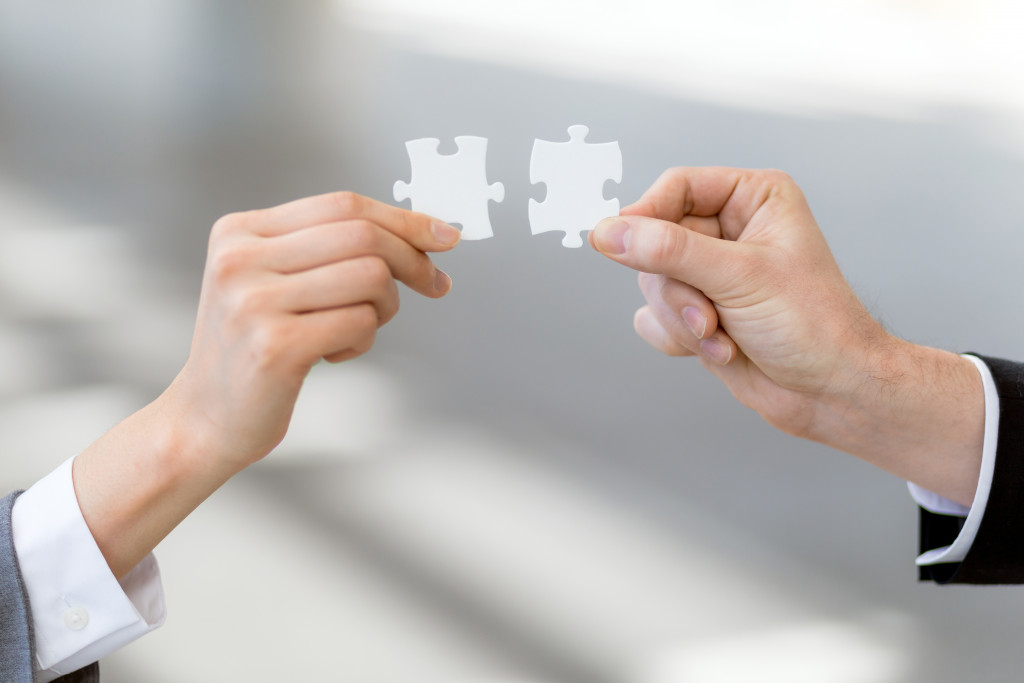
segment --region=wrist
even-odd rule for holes
[[[984,392],[980,376],[971,362],[958,354],[914,344],[885,334],[866,351],[839,390],[822,398],[817,407],[814,440],[851,454],[957,502],[970,506],[976,488],[984,436]]]
[[[289,368],[268,368],[258,361],[242,358],[234,367],[210,370],[210,363],[200,364],[190,360],[156,402],[162,404],[161,413],[172,417],[188,447],[186,451],[197,460],[196,468],[217,474],[226,480],[269,454],[285,436],[298,394],[310,366],[302,364]]]
[[[179,375],[160,396],[140,412],[164,435],[166,446],[160,449],[166,470],[185,480],[224,483],[250,463],[235,463],[238,459],[232,449],[226,446],[222,427],[218,427],[202,408],[202,397],[189,389],[189,384]]]
[[[212,461],[203,457],[202,448],[162,396],[121,422],[76,457],[72,471],[76,496],[85,521],[115,576],[120,578],[134,567],[179,523],[232,475]]]

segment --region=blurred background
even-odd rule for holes
[[[321,680],[381,683],[573,683],[999,681],[1015,679],[1024,663],[1019,636],[1024,594],[1013,588],[940,588],[915,582],[916,512],[903,483],[850,457],[778,434],[737,403],[696,362],[662,357],[633,335],[631,316],[642,301],[633,274],[584,249],[563,249],[560,232],[530,236],[526,204],[545,190],[528,182],[533,139],[565,140],[568,125],[588,124],[591,141],[620,141],[624,181],[605,190],[629,203],[669,165],[717,165],[785,168],[802,185],[844,271],[864,302],[897,334],[928,345],[1022,358],[1024,330],[1020,306],[1024,165],[1024,10],[1013,0],[726,0],[715,3],[593,0],[431,1],[0,0],[0,485],[27,486],[163,390],[186,359],[209,227],[222,214],[346,187],[391,202],[391,185],[411,173],[403,141],[434,136],[452,153],[456,134],[488,137],[488,180],[505,183],[506,201],[489,205],[495,236],[436,259],[455,278],[453,294],[439,302],[404,292],[402,312],[363,359],[314,369],[280,451],[226,485],[158,549],[169,607],[167,626],[103,662],[106,682]]]

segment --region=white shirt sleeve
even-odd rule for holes
[[[110,570],[85,522],[76,498],[72,478],[72,458],[28,489],[16,500],[12,513],[13,540],[31,610],[35,639],[37,682],[45,683],[96,661],[161,625],[165,617],[165,606],[159,569],[152,553],[119,582]]]
[[[969,508],[947,499],[912,483],[907,484],[913,499],[925,509],[938,514],[967,517],[958,536],[951,545],[930,550],[916,558],[916,564],[920,566],[962,561],[971,547],[983,517],[993,477],[999,425],[999,399],[990,370],[981,360],[973,356],[964,354],[977,368],[983,381],[985,401],[985,428],[981,468],[975,496]]]

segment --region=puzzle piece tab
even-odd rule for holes
[[[463,239],[485,239],[493,236],[489,215],[488,201],[502,202],[505,194],[503,183],[487,184],[485,163],[487,138],[472,136],[462,136],[454,138],[459,150],[452,155],[442,155],[437,152],[440,140],[433,137],[408,141],[406,146],[411,165],[411,182],[397,181],[394,185],[394,196],[397,201],[411,199],[413,210],[431,215],[447,222],[461,224]]]
[[[546,183],[547,195],[543,202],[529,200],[529,218],[532,235],[557,229],[566,233],[561,244],[566,247],[582,247],[581,231],[592,229],[601,219],[619,214],[618,198],[604,199],[603,186],[608,179],[621,183],[622,169],[622,157],[618,142],[591,144],[583,141],[590,130],[581,124],[568,127],[570,141],[561,143],[539,140],[534,141],[530,165],[530,183]]]

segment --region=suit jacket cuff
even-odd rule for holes
[[[1003,584],[1024,582],[1024,499],[1020,494],[1024,479],[1024,460],[1017,451],[1024,442],[1024,364],[974,354],[983,361],[991,373],[998,399],[998,427],[995,439],[990,488],[984,497],[984,468],[974,505],[983,504],[979,514],[973,509],[966,521],[973,526],[974,539],[960,561],[938,563],[920,567],[920,579],[944,583]],[[965,528],[965,518],[936,514],[922,508],[920,515],[920,547],[923,554],[956,543]],[[986,428],[986,448],[992,434]]]

